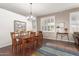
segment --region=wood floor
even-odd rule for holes
[[[54,40],[49,40],[47,39],[43,41],[46,43],[51,43],[51,46],[54,46],[59,48],[63,48],[69,50],[75,51],[79,52],[79,46],[73,43],[69,42],[60,41]]]
[[[44,42],[44,44],[50,43],[51,45],[52,46],[53,46],[66,49],[69,50],[75,51],[79,52],[79,46],[78,46],[73,43],[60,41],[51,40],[45,39]],[[0,48],[0,56],[12,56],[13,55],[12,52],[11,46],[6,46],[8,47]]]

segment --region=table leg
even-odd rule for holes
[[[69,35],[67,33],[67,37],[69,41]]]
[[[56,41],[58,37],[58,34],[56,34]]]
[[[61,33],[61,40],[63,36],[62,35]]]

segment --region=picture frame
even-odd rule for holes
[[[15,20],[14,21],[14,32],[26,31],[26,22]]]

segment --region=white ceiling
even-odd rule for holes
[[[65,10],[73,8],[79,7],[79,4],[77,3],[33,3],[32,6],[32,11],[34,16],[41,16],[53,13]],[[16,13],[21,14],[26,16],[29,15],[29,9],[30,11],[29,7],[30,9],[30,4],[28,3],[0,3],[0,8],[3,8]]]

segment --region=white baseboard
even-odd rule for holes
[[[62,40],[57,40],[58,41],[70,42],[75,43],[74,41]],[[48,40],[56,40],[55,38],[51,39]],[[43,38],[46,39],[48,38]]]
[[[4,44],[0,44],[0,48],[2,48],[8,46],[12,44],[11,42],[8,42]]]

